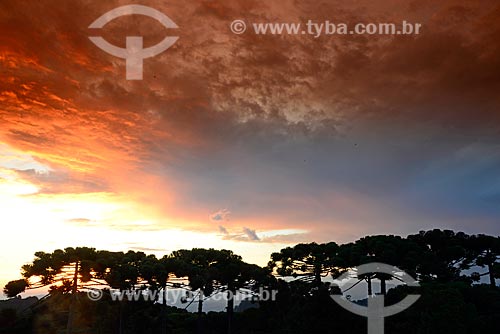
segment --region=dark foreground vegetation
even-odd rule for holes
[[[414,277],[420,284],[419,288],[389,284],[397,275],[374,273],[354,277],[368,287],[365,295],[378,294],[384,295],[386,305],[394,304],[410,293],[417,293],[422,296],[412,307],[386,320],[385,333],[425,334],[500,333],[500,291],[494,280],[500,277],[500,237],[472,235],[450,231],[432,230],[403,238],[396,236],[369,236],[348,244],[338,245],[334,242],[323,244],[300,244],[271,255],[271,260],[266,268],[246,263],[231,251],[207,249],[180,250],[160,259],[140,252],[118,252],[100,251],[90,248],[69,248],[48,253],[38,251],[32,264],[22,266],[23,278],[6,284],[4,291],[14,304],[20,300],[17,296],[25,290],[50,286],[50,295],[26,307],[0,309],[0,333],[168,333],[172,334],[195,333],[241,333],[245,334],[298,333],[367,333],[366,319],[344,310],[331,299],[330,294],[346,293],[346,286],[338,287],[331,283],[331,279],[363,263],[381,262],[396,266]],[[276,299],[257,302],[258,307],[234,313],[234,300],[227,298],[226,312],[203,312],[203,300],[218,293],[230,296],[237,291],[253,292],[260,288],[278,291]],[[139,290],[161,292],[170,289],[184,289],[187,293],[186,302],[194,302],[198,307],[198,313],[190,313],[182,309],[164,305],[163,299],[130,301],[112,301],[109,288],[127,291]],[[104,292],[98,302],[88,299],[87,291]]]

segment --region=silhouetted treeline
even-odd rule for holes
[[[23,278],[6,284],[4,291],[11,298],[28,289],[51,286],[49,296],[24,311],[8,309],[0,310],[0,333],[205,333],[261,333],[366,333],[366,320],[343,309],[333,301],[330,295],[344,292],[331,280],[363,263],[380,262],[395,266],[413,276],[420,284],[417,292],[421,297],[416,304],[401,313],[386,319],[386,333],[428,334],[429,333],[500,333],[500,291],[494,280],[500,277],[500,236],[470,235],[460,232],[433,230],[405,237],[386,235],[364,237],[352,243],[339,245],[334,242],[319,244],[300,244],[272,254],[269,264],[264,268],[244,262],[241,257],[227,250],[202,249],[180,250],[161,258],[139,252],[113,252],[84,248],[68,248],[50,253],[36,252],[34,262],[22,267]],[[397,278],[397,274],[368,273],[357,277],[354,271],[354,278],[366,286],[365,295],[383,294],[387,306],[399,301],[416,288],[387,283]],[[258,306],[235,314],[233,295],[238,291],[255,292],[262,288],[278,291],[275,300],[258,301]],[[186,289],[186,303],[196,303],[198,312],[190,313],[182,309],[165,305],[162,294],[169,289]],[[154,300],[114,301],[109,290],[157,292]],[[219,293],[227,294],[227,312],[203,312],[204,299]],[[92,291],[104,293],[98,301],[89,300],[87,292]]]

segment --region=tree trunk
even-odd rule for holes
[[[119,306],[120,306],[119,309],[119,334],[123,334],[123,312],[124,302],[125,301],[121,300]]]
[[[315,270],[315,284],[318,289],[321,287],[321,267],[316,267]]]
[[[76,296],[78,289],[78,281],[79,263],[77,260],[75,263],[75,268],[73,282],[71,299],[69,309],[67,325],[66,333],[68,334],[72,334],[73,330],[74,317],[76,300]]]
[[[162,310],[161,316],[162,320],[162,325],[161,332],[162,334],[166,334],[168,333],[167,316],[167,288],[166,283],[163,287],[163,291]]]
[[[490,262],[490,264],[488,264],[489,275],[490,283],[491,287],[496,287],[496,284],[493,270],[493,266]]]
[[[203,332],[202,320],[203,308],[203,302],[204,294],[203,289],[200,289],[199,297],[198,302],[198,309],[197,328],[197,332],[198,334],[202,334]]]
[[[234,311],[234,303],[235,289],[229,287],[228,290],[228,294],[227,299],[228,297],[227,308],[227,322],[228,320],[227,327],[227,332],[228,334],[232,334],[232,326]]]
[[[386,279],[383,277],[380,278],[380,283],[381,295],[385,296],[386,294]]]
[[[367,277],[368,292],[368,296],[372,296],[372,278],[369,274]]]

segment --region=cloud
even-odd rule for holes
[[[256,231],[246,227],[242,227],[241,232],[230,231],[225,227],[221,225],[219,227],[219,233],[223,240],[230,240],[242,242],[257,242],[268,243],[287,244],[298,243],[311,238],[311,236],[307,230],[273,230],[261,231],[259,236]]]
[[[67,222],[76,224],[80,224],[84,225],[88,224],[92,222],[92,220],[85,218],[74,218],[67,220]]]
[[[100,192],[108,190],[107,186],[104,183],[105,181],[95,177],[86,176],[76,173],[71,173],[59,171],[46,171],[42,172],[32,169],[26,170],[16,170],[17,175],[21,179],[29,182],[38,188],[38,194],[64,194],[85,193]]]
[[[260,241],[260,239],[257,234],[255,230],[250,229],[246,227],[243,227],[242,232],[234,232],[234,233],[229,231],[224,227],[223,226],[219,226],[219,232],[221,233],[223,241],[224,240],[230,240],[244,242],[256,242]]]
[[[223,209],[209,215],[209,219],[213,222],[221,222],[228,221],[231,214],[231,212],[230,211],[226,209]]]
[[[243,230],[244,232],[250,240],[255,241],[259,241],[260,239],[257,235],[256,231],[248,228],[246,227],[244,227]]]
[[[224,226],[220,225],[219,226],[219,232],[223,235],[228,235],[229,233],[228,231]]]

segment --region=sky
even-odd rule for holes
[[[497,1],[364,0],[352,1],[247,0],[227,1],[171,1],[143,0],[139,3],[165,13],[179,28],[169,30],[152,18],[136,15],[117,18],[98,30],[87,27],[102,14],[132,1],[58,0],[28,1],[4,0],[0,1],[0,207],[1,217],[0,286],[20,276],[20,266],[33,260],[33,253],[71,246],[86,246],[110,250],[135,250],[162,255],[181,248],[208,247],[231,249],[251,263],[266,264],[271,252],[301,242],[350,242],[364,235],[381,234],[405,235],[432,228],[446,228],[473,233],[500,235],[500,6]],[[417,35],[334,35],[330,36],[233,34],[229,24],[237,18],[249,22],[402,22],[421,22],[423,31]],[[127,36],[143,36],[145,46],[153,46],[167,36],[179,36],[174,45],[160,55],[144,60],[143,80],[126,80],[125,60],[102,51],[88,39],[96,34],[123,48]]]

